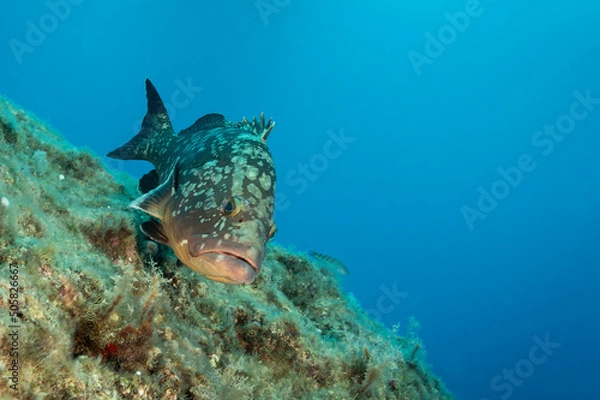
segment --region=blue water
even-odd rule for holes
[[[0,13],[0,91],[51,124],[73,143],[103,154],[131,138],[145,113],[144,78],[150,77],[170,107],[175,129],[184,129],[206,112],[221,112],[232,121],[264,112],[278,123],[268,141],[278,168],[277,242],[303,250],[315,249],[344,261],[352,273],[342,283],[374,317],[405,332],[411,315],[419,321],[429,363],[459,399],[596,399],[600,390],[599,369],[600,205],[600,7],[583,0],[535,2],[508,0],[403,2],[330,0],[128,1],[60,0],[13,2]],[[110,167],[139,176],[149,169],[148,163],[105,160]]]

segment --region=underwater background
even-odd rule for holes
[[[278,122],[268,142],[278,170],[277,242],[304,251],[315,250],[342,260],[351,272],[342,283],[375,318],[403,333],[417,326],[433,370],[459,399],[574,399],[598,397],[600,253],[599,239],[600,167],[597,156],[600,145],[600,7],[582,0],[527,3],[503,0],[400,2],[262,0],[208,1],[134,1],[52,0],[5,4],[0,15],[0,92],[49,123],[71,142],[103,155],[136,134],[146,109],[143,80],[150,77],[167,104],[176,130],[185,128],[206,112],[221,112],[231,121],[264,113]],[[139,177],[150,169],[150,163],[105,160],[109,167]]]

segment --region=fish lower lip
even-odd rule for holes
[[[258,268],[250,260],[240,256],[234,253],[226,252],[215,252],[213,253],[220,254],[240,260],[247,264],[254,270],[255,274],[258,274],[259,272]]]
[[[189,239],[189,245],[188,250],[191,257],[193,258],[205,256],[212,257],[219,255],[226,257],[237,262],[242,262],[252,270],[258,276],[262,259],[262,253],[257,252],[255,248],[247,244],[242,244],[226,240],[221,240],[216,237],[208,238],[202,237],[202,234],[194,234]]]

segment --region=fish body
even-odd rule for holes
[[[141,131],[127,143],[106,155],[112,158],[146,160],[152,163],[156,169],[143,176],[138,187],[143,195],[132,203],[131,207],[144,211],[155,218],[141,225],[142,231],[155,241],[169,245],[182,263],[212,280],[236,284],[251,283],[260,271],[267,242],[276,230],[273,220],[276,177],[273,160],[265,142],[274,125],[272,121],[265,122],[263,114],[259,120],[236,122],[228,122],[221,114],[206,114],[187,129],[175,134],[163,103],[151,82],[146,80],[148,111],[143,121]]]

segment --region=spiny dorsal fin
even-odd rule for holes
[[[271,117],[268,121],[265,121],[264,113],[260,113],[260,118],[258,121],[255,116],[251,122],[244,117],[241,122],[234,124],[238,127],[246,130],[253,133],[258,136],[265,142],[273,129],[275,125],[275,123]]]
[[[174,135],[174,131],[165,106],[156,89],[149,79],[145,79],[148,108],[147,112],[143,120],[141,131],[128,142],[122,146],[108,153],[107,157],[126,160],[145,160],[152,161],[151,150],[156,148],[163,149]]]
[[[155,188],[132,202],[129,207],[138,209],[160,220],[163,220],[165,207],[167,202],[177,190],[177,182],[178,166],[176,162],[167,179],[161,184]]]
[[[194,133],[205,130],[209,130],[215,128],[222,127],[226,127],[226,122],[225,117],[221,114],[215,113],[211,113],[203,116],[197,120],[194,124],[187,128],[179,132],[178,136]]]

